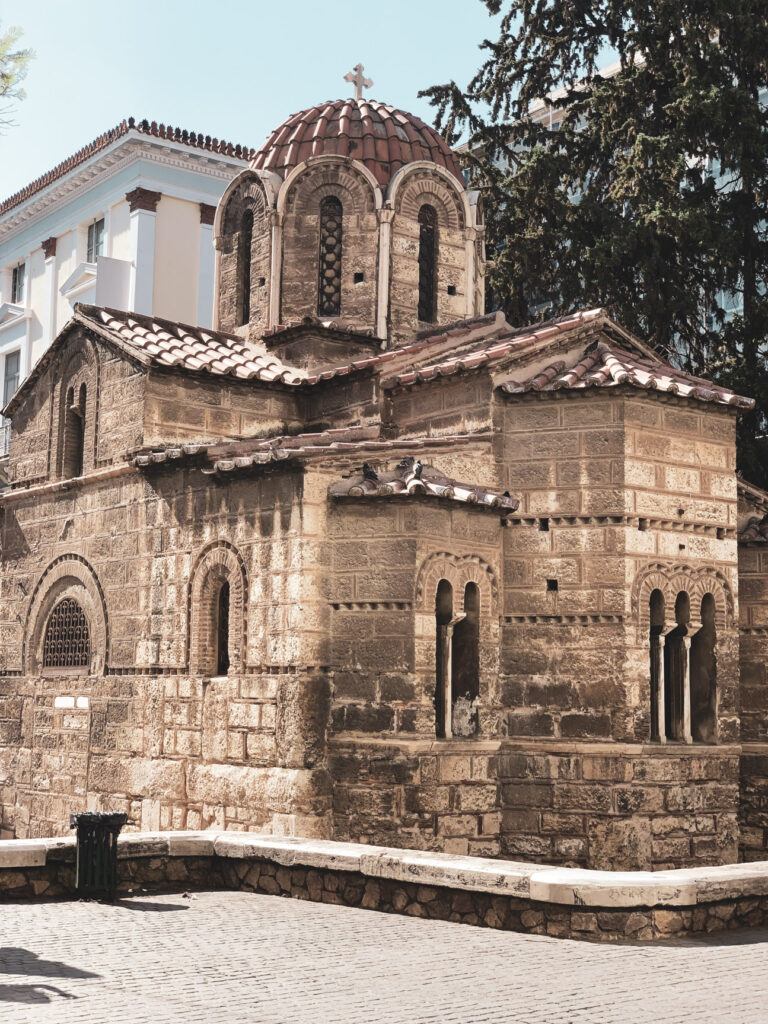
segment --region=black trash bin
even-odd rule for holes
[[[101,894],[113,899],[117,885],[117,838],[127,819],[127,814],[118,812],[82,812],[70,814],[70,827],[76,829],[76,886],[78,893],[85,895]]]

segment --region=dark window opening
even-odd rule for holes
[[[62,476],[65,480],[82,476],[84,465],[84,445],[86,398],[86,385],[82,383],[76,400],[73,387],[68,388],[65,401]]]
[[[341,312],[341,291],[343,212],[342,204],[336,197],[328,196],[320,203],[320,231],[318,285],[318,316],[339,316]]]
[[[419,280],[418,319],[424,322],[434,322],[437,316],[436,299],[438,236],[437,214],[433,206],[424,203],[419,212],[418,219],[420,228],[419,233],[419,254],[418,258]]]
[[[691,735],[695,742],[716,743],[717,668],[716,649],[716,610],[714,598],[710,592],[703,596],[700,615],[702,626],[691,639],[690,663]]]
[[[663,594],[660,590],[656,589],[652,592],[650,599],[650,688],[651,740],[659,741],[663,724],[660,718],[660,708],[662,704],[662,691],[663,677],[662,666],[663,634],[665,622],[665,602]]]
[[[436,735],[442,739],[450,735],[450,721],[447,713],[450,708],[451,630],[451,623],[453,615],[453,593],[451,585],[447,580],[441,580],[438,585],[436,596],[436,686],[435,695]]]
[[[451,676],[452,732],[453,736],[471,736],[477,731],[477,702],[479,695],[479,591],[476,584],[471,582],[466,585],[464,595],[464,617],[454,625],[452,641],[452,671]]]
[[[230,602],[230,583],[225,580],[220,587],[217,598],[216,647],[217,652],[216,663],[216,674],[220,676],[227,675],[230,666],[229,649],[229,624]]]
[[[65,598],[56,605],[52,611],[47,623],[43,647],[43,668],[87,668],[90,663],[90,646],[88,624],[84,613],[78,602],[71,598]]]
[[[239,300],[238,321],[240,325],[248,324],[250,319],[252,246],[254,217],[252,210],[246,210],[242,218],[238,243],[238,290]]]
[[[364,272],[356,272],[353,276],[353,281],[355,284],[364,283]]]
[[[559,584],[557,579],[546,579],[546,587],[548,592],[557,592],[559,588]]]
[[[670,740],[684,741],[686,737],[686,698],[688,663],[688,647],[686,643],[690,618],[690,598],[686,592],[682,591],[677,594],[675,605],[675,615],[676,627],[665,636],[664,659],[665,737]]]

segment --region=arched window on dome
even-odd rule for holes
[[[437,214],[435,208],[429,204],[423,204],[420,209],[418,216],[419,228],[419,254],[418,258],[419,284],[418,319],[423,322],[433,323],[437,316],[437,271],[438,233]]]
[[[335,197],[329,195],[320,203],[320,233],[318,283],[318,316],[339,316],[341,312],[341,289],[343,213],[342,203]]]
[[[72,598],[65,598],[55,605],[47,622],[43,647],[43,667],[47,669],[87,670],[90,664],[90,639],[87,619],[81,605]]]
[[[238,246],[238,262],[237,266],[239,307],[238,312],[238,323],[242,325],[247,324],[250,319],[251,277],[253,228],[254,224],[253,210],[246,210],[243,214],[240,228]]]

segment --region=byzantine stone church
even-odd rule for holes
[[[483,201],[466,188],[456,156],[436,132],[416,117],[360,95],[318,105],[287,118],[227,190],[216,212],[217,330],[82,304],[6,408],[13,424],[7,489],[0,500],[0,814],[5,838],[66,833],[71,811],[125,810],[133,828],[250,830],[601,868],[660,868],[764,858],[768,828],[768,496],[735,474],[735,424],[751,400],[679,371],[598,308],[517,329],[486,309]]]

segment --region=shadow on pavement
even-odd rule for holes
[[[151,902],[139,900],[134,901],[126,898],[122,898],[114,901],[114,906],[119,908],[143,912],[160,912],[189,910],[189,904],[171,904]]]
[[[24,1003],[29,1004],[39,1004],[52,1002],[51,993],[65,999],[78,999],[75,995],[51,985],[41,984],[0,985],[0,1001]]]
[[[47,978],[70,978],[74,979],[99,978],[98,974],[59,961],[42,959],[35,953],[20,947],[0,947],[0,974],[39,976]],[[25,1003],[30,1004],[50,1003],[53,995],[66,999],[76,999],[77,997],[55,986],[41,983],[0,985],[0,1001]]]

